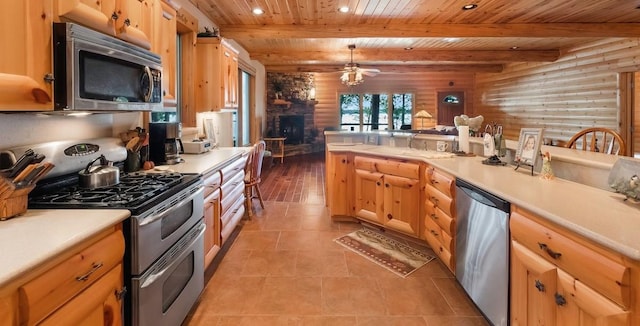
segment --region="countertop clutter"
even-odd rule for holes
[[[410,156],[404,155],[400,150],[386,146],[359,145],[346,146],[327,144],[329,151],[346,151],[360,154],[377,155],[406,159],[424,160],[435,167],[465,180],[481,188],[486,189],[512,203],[528,210],[610,249],[636,260],[640,260],[640,239],[637,235],[637,230],[640,230],[640,209],[639,204],[624,200],[624,195],[557,178],[550,180],[543,180],[524,171],[515,171],[513,166],[488,166],[481,163],[484,157],[424,158],[417,155]]]

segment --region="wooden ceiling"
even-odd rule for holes
[[[316,72],[339,71],[350,59],[349,44],[357,45],[352,56],[355,62],[366,68],[377,68],[385,72],[466,71],[500,72],[506,62],[550,62],[558,59],[561,49],[602,38],[640,37],[640,0],[369,0],[189,0],[218,26],[221,36],[235,40],[250,53],[251,58],[262,62],[269,72]],[[468,11],[461,8],[468,4],[476,4],[477,8]],[[257,16],[251,12],[255,8],[261,8],[265,13]],[[337,10],[343,6],[350,8],[346,14]]]

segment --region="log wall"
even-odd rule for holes
[[[619,87],[619,72],[640,71],[640,39],[635,38],[631,39],[607,39],[578,46],[563,50],[559,59],[552,63],[528,63],[508,64],[502,73],[479,73],[476,77],[474,109],[485,117],[485,121],[495,121],[503,124],[506,138],[518,140],[520,128],[544,128],[545,138],[556,139],[566,141],[579,130],[593,126],[609,128],[620,132]]]

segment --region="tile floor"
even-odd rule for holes
[[[255,200],[256,211],[252,220],[244,222],[241,230],[208,282],[199,302],[184,322],[184,326],[221,325],[413,325],[441,326],[452,325],[488,325],[447,269],[437,258],[404,279],[335,243],[333,239],[362,227],[356,223],[332,222],[323,203],[322,186],[322,160],[294,168],[295,160],[285,160],[285,164],[272,167],[263,181],[263,194],[266,200],[266,207],[263,211]]]

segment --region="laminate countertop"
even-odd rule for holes
[[[108,228],[121,222],[130,216],[130,212],[126,210],[106,209],[82,210],[74,209],[48,209],[44,210],[29,210],[23,215],[0,222],[0,289],[21,275],[32,270],[53,257],[63,254],[68,250]]]
[[[212,171],[219,170],[236,159],[246,154],[250,151],[251,147],[223,147],[221,148],[217,148],[201,154],[182,154],[179,156],[185,160],[183,162],[173,165],[166,165],[156,166],[155,171],[169,171],[183,173],[192,173],[204,175]]]
[[[481,156],[469,157],[435,158],[417,152],[386,146],[364,145],[354,145],[348,146],[327,144],[328,151],[347,151],[355,153],[425,161],[434,167],[467,181],[533,213],[619,253],[635,260],[640,260],[640,237],[637,232],[640,228],[640,204],[625,200],[623,195],[558,178],[551,180],[543,180],[537,174],[532,176],[526,167],[515,170],[513,165],[499,166],[489,166],[481,163],[485,158]]]

